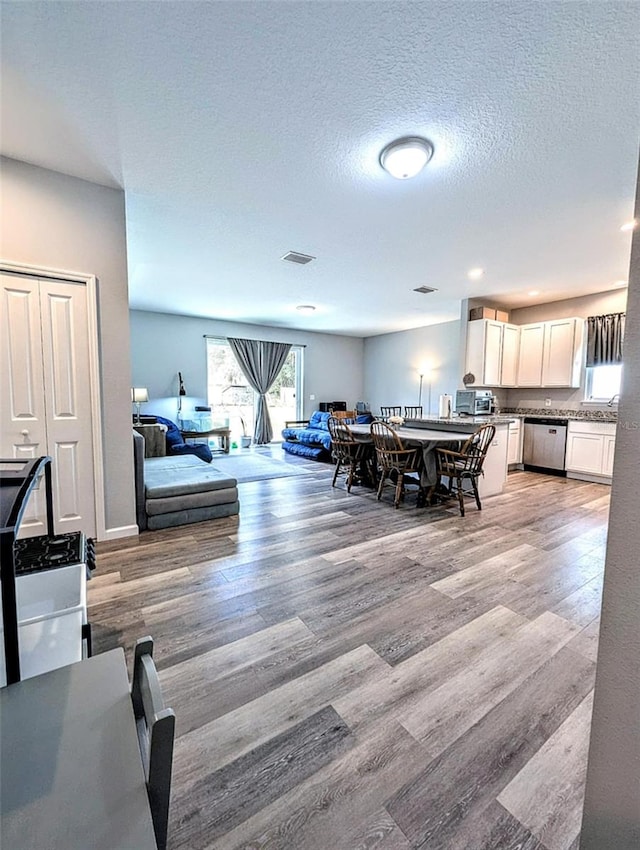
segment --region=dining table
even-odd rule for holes
[[[466,432],[400,426],[393,429],[407,446],[415,446],[421,449],[422,462],[420,466],[420,485],[425,490],[435,488],[438,482],[437,467],[434,449],[439,446],[457,448],[461,443],[474,433],[473,429]],[[357,439],[361,440],[372,441],[370,425],[360,424],[350,424],[349,428]]]

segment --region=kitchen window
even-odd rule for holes
[[[586,395],[586,400],[595,403],[607,403],[621,392],[622,364],[614,364],[612,365],[600,365],[587,368]]]

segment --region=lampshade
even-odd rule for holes
[[[416,176],[429,161],[434,153],[433,145],[426,139],[419,137],[405,137],[392,142],[383,149],[380,155],[380,164],[389,174],[398,179],[406,179]]]
[[[132,402],[138,404],[145,403],[149,401],[148,391],[147,388],[133,387],[131,389],[131,398]]]

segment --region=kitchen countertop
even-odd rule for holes
[[[406,427],[423,428],[427,426],[434,426],[439,429],[444,428],[456,430],[460,430],[473,431],[478,427],[485,424],[490,424],[499,425],[506,424],[520,417],[507,415],[473,416],[454,416],[450,417],[435,417],[407,418],[403,421]]]
[[[524,419],[525,417],[565,419],[573,421],[603,422],[610,423],[616,423],[618,418],[616,411],[588,410],[581,411],[564,409],[524,409],[520,408],[513,411],[504,411],[498,416],[510,419]]]

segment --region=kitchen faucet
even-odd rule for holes
[[[612,398],[607,402],[607,406],[612,407],[617,398],[618,400],[619,398],[620,393],[617,393],[612,396]]]

